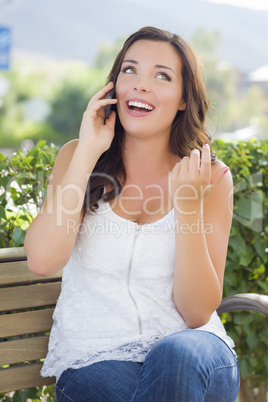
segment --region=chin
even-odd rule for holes
[[[127,135],[141,137],[148,136],[148,134],[150,135],[151,128],[149,131],[148,126],[146,130],[146,127],[147,125],[140,121],[141,122],[137,121],[131,122],[123,121],[122,125],[125,133]]]

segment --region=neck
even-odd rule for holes
[[[173,168],[176,162],[180,159],[170,151],[168,142],[161,138],[145,139],[141,140],[136,138],[132,138],[126,137],[125,146],[123,152],[123,157],[128,179],[132,181],[141,181],[148,180],[165,175]]]

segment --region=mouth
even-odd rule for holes
[[[127,106],[129,111],[136,114],[143,114],[141,115],[147,114],[153,111],[155,108],[152,104],[145,102],[133,100],[131,100],[126,102]]]

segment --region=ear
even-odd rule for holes
[[[179,106],[178,111],[182,111],[186,109],[186,103],[183,101],[182,100]]]

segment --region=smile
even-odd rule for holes
[[[135,101],[129,101],[128,103],[128,107],[132,110],[134,110],[136,108],[141,109],[145,109],[149,111],[153,110],[154,108],[151,106],[147,104]]]
[[[126,102],[127,104],[128,109],[131,114],[138,114],[140,115],[147,114],[153,110],[154,110],[154,106],[151,104],[137,100],[131,100]]]

